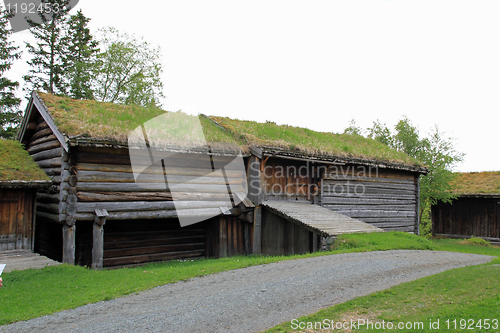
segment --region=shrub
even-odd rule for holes
[[[478,237],[470,237],[472,238],[468,239],[468,242],[475,245],[485,246],[489,247],[490,245],[490,243],[488,241]]]

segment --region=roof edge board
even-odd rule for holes
[[[47,188],[51,186],[52,185],[52,181],[48,180],[39,180],[29,181],[14,180],[10,181],[0,181],[0,188]]]
[[[427,174],[429,170],[425,167],[417,166],[413,165],[374,160],[349,157],[341,157],[333,155],[329,155],[317,156],[308,154],[304,154],[300,152],[276,151],[270,150],[269,147],[258,147],[262,149],[262,156],[306,161],[317,163],[331,164],[336,165],[344,165],[349,163],[354,164],[359,164],[370,165],[383,168],[421,173],[422,174]],[[295,156],[285,155],[287,154],[292,154]]]
[[[62,146],[65,151],[68,152],[69,148],[67,143],[62,133],[58,129],[45,105],[37,93],[33,90],[32,97],[33,105],[36,107],[42,117],[46,122]]]
[[[29,122],[30,117],[31,117],[33,101],[32,97],[29,101],[27,106],[18,132],[16,135],[16,140],[20,142],[22,142],[24,138],[24,136],[26,132],[26,128]]]

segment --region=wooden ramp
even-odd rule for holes
[[[8,272],[12,271],[33,268],[43,268],[49,266],[59,265],[61,263],[40,255],[29,250],[8,250],[0,252],[0,264],[6,264],[4,272]]]
[[[342,234],[373,232],[383,232],[382,229],[361,221],[341,214],[315,204],[287,202],[288,201],[266,201],[261,204],[274,213],[315,232],[319,232],[323,235],[334,236]]]

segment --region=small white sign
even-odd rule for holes
[[[0,264],[0,275],[1,275],[6,265],[7,264]]]

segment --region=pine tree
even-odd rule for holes
[[[27,62],[31,67],[24,79],[27,86],[25,89],[29,91],[41,89],[49,93],[62,95],[66,94],[68,85],[64,78],[66,70],[65,65],[65,52],[68,48],[67,42],[67,38],[64,37],[64,33],[67,29],[67,14],[69,10],[69,0],[46,0],[51,6],[51,8],[60,8],[58,12],[52,12],[50,16],[44,13],[39,14],[42,23],[38,23],[28,19],[28,23],[31,25],[30,31],[36,40],[36,46],[26,42],[27,51],[33,56],[31,60]]]
[[[21,119],[21,114],[18,108],[21,100],[15,96],[15,91],[19,85],[19,82],[12,81],[5,77],[5,73],[11,68],[13,61],[20,58],[21,54],[16,46],[15,47],[9,39],[12,32],[8,27],[8,23],[9,13],[1,8],[0,11],[0,137],[7,138],[14,138],[16,131],[16,127],[19,123]]]
[[[67,38],[68,49],[66,53],[65,64],[67,71],[67,76],[69,84],[69,96],[76,99],[94,99],[92,87],[92,75],[95,64],[96,56],[98,52],[98,42],[94,40],[88,27],[88,23],[90,19],[84,16],[80,9],[75,15],[71,16],[68,23],[68,33]]]

